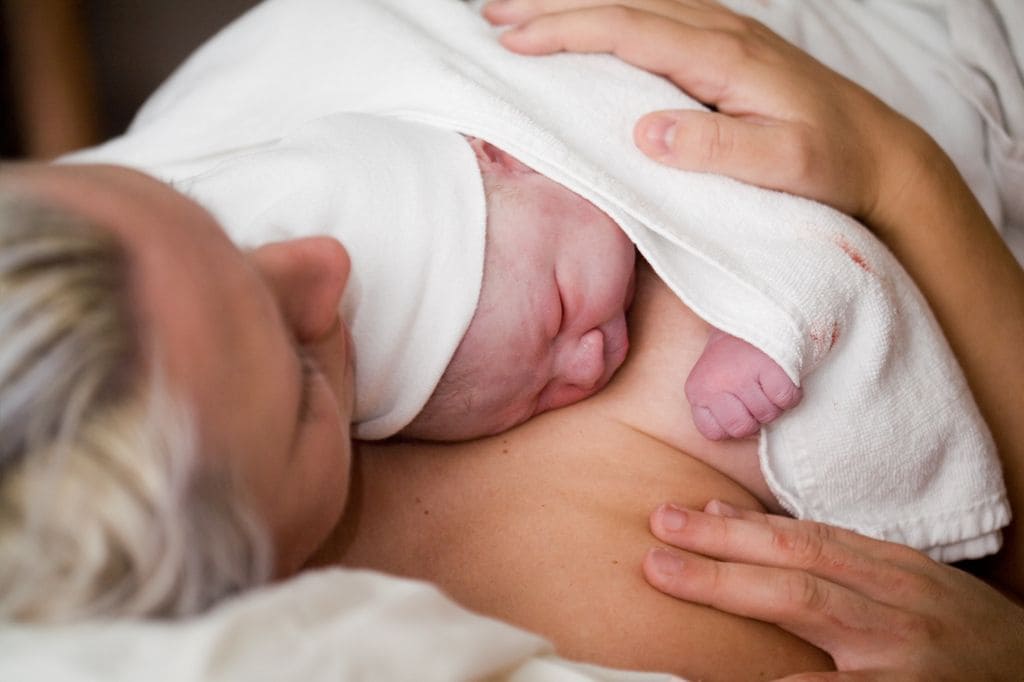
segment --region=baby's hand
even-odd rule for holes
[[[757,433],[761,425],[773,421],[784,411],[796,406],[801,401],[802,391],[789,378],[779,365],[757,348],[746,342],[716,329],[712,333],[702,354],[689,374],[685,386],[685,393],[691,405],[694,422],[701,434],[712,440],[747,437]]]

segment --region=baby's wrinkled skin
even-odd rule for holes
[[[626,315],[633,294],[635,278],[635,250],[631,241],[609,217],[586,200],[481,139],[470,138],[482,175],[487,205],[487,237],[483,280],[477,311],[438,386],[420,414],[401,432],[404,436],[435,440],[462,440],[499,433],[538,414],[582,400],[603,388],[625,359],[629,346]],[[746,342],[716,330],[685,385],[698,429],[710,439],[747,437],[800,401],[800,391],[771,359]]]

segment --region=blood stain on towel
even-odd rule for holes
[[[843,235],[837,235],[834,240],[835,242],[858,267],[870,274],[875,274],[868,262],[856,247],[849,243]]]
[[[818,351],[823,353],[832,349],[840,339],[841,333],[840,327],[838,322],[832,321],[830,328],[825,325],[819,326],[811,330],[810,337]]]

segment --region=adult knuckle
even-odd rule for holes
[[[821,524],[811,523],[806,523],[796,527],[773,528],[772,545],[785,555],[790,562],[801,568],[813,568],[821,564],[824,559],[827,541],[831,540],[832,531],[830,527]]]
[[[809,574],[802,572],[785,573],[779,588],[785,607],[794,612],[806,612],[823,613],[828,611],[829,605],[829,594],[819,581]]]
[[[780,152],[783,156],[783,166],[794,183],[801,187],[817,177],[818,157],[817,146],[812,131],[802,126],[789,126],[788,135],[784,144],[780,146]]]
[[[720,599],[725,595],[729,594],[730,587],[726,570],[724,565],[717,562],[710,562],[706,568],[707,572],[705,584],[711,605],[720,604]]]
[[[890,577],[888,584],[891,593],[897,596],[902,600],[911,600],[924,603],[939,601],[945,598],[945,591],[942,584],[928,576],[912,572],[901,571]]]
[[[737,15],[727,29],[735,40],[735,56],[747,60],[761,62],[777,60],[777,52],[778,36],[762,23],[754,18],[743,15]]]
[[[596,10],[594,14],[600,14],[602,21],[607,21],[609,25],[618,26],[621,31],[629,31],[637,29],[641,23],[644,13],[638,9],[624,5],[616,4],[601,7]]]
[[[699,128],[695,143],[694,155],[700,165],[706,168],[712,168],[732,154],[733,138],[729,133],[722,120],[717,117],[709,117],[704,120],[704,124]]]
[[[898,564],[906,566],[910,570],[917,572],[923,576],[927,572],[935,565],[934,561],[923,552],[910,546],[895,542],[887,542],[884,547],[888,550],[886,558]]]
[[[721,23],[718,28],[727,36],[729,49],[734,57],[746,60],[763,61],[772,57],[771,46],[773,42],[774,34],[765,25],[753,18],[745,15],[734,15]]]
[[[925,614],[917,613],[902,613],[891,625],[891,632],[894,638],[904,642],[914,648],[920,648],[933,646],[942,640],[945,629],[941,620]]]
[[[735,65],[747,59],[751,56],[751,50],[746,37],[739,31],[729,30],[719,31],[717,38],[717,44],[715,47],[716,54],[726,62]]]
[[[738,15],[740,30],[750,38],[749,42],[768,38],[777,39],[777,35],[763,23],[755,18],[747,15]]]
[[[720,30],[734,30],[742,25],[743,16],[732,10],[713,1],[708,3],[707,0],[697,0],[700,4],[704,5],[705,18],[704,23],[715,27]]]
[[[748,34],[753,34],[756,30],[756,26],[758,22],[746,15],[731,13],[723,19],[723,27],[735,34],[741,36]]]

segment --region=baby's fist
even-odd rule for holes
[[[757,434],[762,424],[770,423],[784,411],[796,406],[801,401],[802,391],[789,378],[779,365],[761,351],[750,344],[716,329],[712,331],[705,349],[688,376],[685,386],[685,393],[691,405],[694,422],[701,434],[712,440],[747,437]]]

